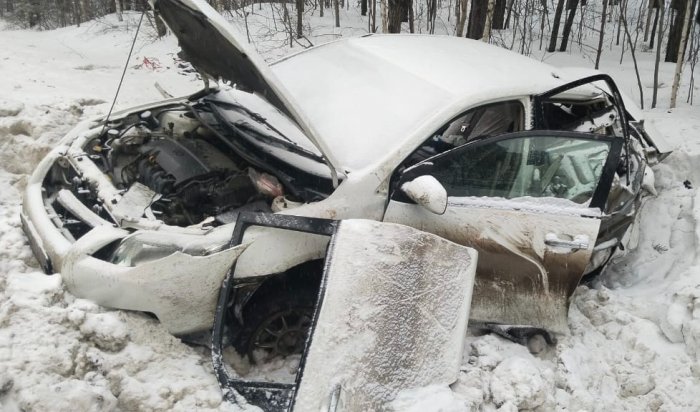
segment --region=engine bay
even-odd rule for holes
[[[58,201],[60,192],[68,190],[93,212],[105,220],[121,225],[110,212],[120,207],[127,208],[134,219],[146,219],[180,227],[199,225],[215,226],[233,222],[240,211],[247,211],[271,213],[324,199],[333,191],[329,180],[298,168],[265,150],[264,145],[296,151],[307,157],[312,156],[286,142],[277,146],[272,138],[265,136],[266,140],[246,132],[247,123],[231,124],[208,102],[201,100],[192,104],[175,104],[129,114],[108,123],[82,146],[85,154],[122,196],[114,205],[106,208],[97,191],[95,183],[73,167],[71,159],[59,158],[46,180],[47,197],[65,226],[79,225],[67,208]],[[266,124],[265,119],[259,116],[247,122]],[[71,231],[76,239],[89,228]],[[245,117],[249,113],[246,108],[235,108]],[[268,129],[277,131],[271,124]]]

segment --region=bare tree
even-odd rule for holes
[[[671,94],[670,108],[675,108],[676,104],[677,94],[680,82],[684,57],[684,53],[688,35],[688,31],[690,19],[692,12],[690,0],[686,0],[685,10],[680,42],[677,53],[676,65]]]
[[[304,4],[304,0],[296,0],[297,21],[296,22],[296,35],[297,39],[303,38],[303,22]]]
[[[695,84],[695,69],[698,59],[700,52],[700,39],[697,39],[697,30],[692,29],[693,38],[695,41],[691,42],[689,57],[690,67],[690,78],[688,90],[688,96],[686,102],[692,105],[693,104]],[[696,21],[700,25],[700,10]]]
[[[678,50],[681,40],[685,33],[683,27],[684,27],[685,15],[690,13],[690,0],[672,0],[671,5],[671,14],[672,12],[671,22],[668,28],[668,38],[664,62],[676,62],[678,54]]]
[[[656,108],[658,89],[658,79],[660,59],[661,49],[661,45],[663,37],[663,26],[665,11],[665,0],[659,0],[660,13],[659,26],[659,31],[655,62],[654,77],[653,92],[651,108]]]
[[[509,28],[510,21],[515,1],[516,0],[508,0],[507,11],[506,20],[505,18],[504,28]],[[542,1],[546,1],[548,0],[544,0]]]
[[[603,43],[604,39],[605,27],[606,16],[607,8],[609,0],[603,0],[603,8],[602,13],[600,30],[598,47],[596,55],[595,68],[596,70],[599,69],[599,65],[600,59],[602,52]]]
[[[625,13],[626,9],[622,13],[622,21],[624,28],[625,34],[628,41],[630,52],[633,60],[640,96],[640,108],[644,110],[644,104],[643,89],[640,77],[635,51],[639,33],[639,31],[636,31],[636,37],[633,45],[632,41],[628,27]]]
[[[472,0],[471,4],[472,4],[469,15],[467,33],[467,37],[473,39],[481,39],[483,35],[486,22],[488,4],[489,0]]]
[[[540,20],[540,37],[539,50],[542,50],[543,42],[544,41],[545,25],[546,19],[547,21],[548,13],[547,0],[542,0],[541,3],[542,6]]]
[[[115,5],[115,8],[117,17],[119,22],[121,22],[123,21],[122,10],[121,0],[116,0],[114,1]]]
[[[434,34],[435,30],[435,25],[437,14],[437,0],[427,0],[427,9],[426,28],[429,34]]]
[[[579,0],[571,0],[567,3],[570,7],[569,13],[566,20],[563,31],[562,40],[559,51],[561,52],[566,51],[568,41],[575,16],[577,8],[578,8]]]
[[[564,5],[567,0],[558,0],[557,5],[555,10],[555,14],[551,32],[549,46],[547,50],[549,52],[554,52],[556,49],[556,44],[559,32],[559,28],[561,17],[563,11]]]
[[[458,3],[459,17],[457,20],[456,30],[455,33],[457,37],[462,37],[464,30],[465,23],[467,15],[467,10],[468,0],[459,0]]]
[[[648,40],[648,37],[650,25],[652,11],[654,10],[654,0],[648,0],[648,8],[646,18],[645,28],[644,35],[644,40],[645,44]]]
[[[623,16],[626,12],[626,1],[624,0],[619,0],[620,2],[618,14],[617,34],[616,39],[616,45],[620,45],[620,41],[621,31],[623,24],[622,25]],[[624,43],[623,46],[624,48]]]
[[[382,32],[384,33],[388,33],[388,0],[381,0],[382,22]]]
[[[377,7],[377,0],[372,0],[371,19],[371,31],[372,33],[376,33],[377,29],[376,21]]]
[[[488,0],[487,10],[482,38],[481,38],[483,42],[488,42],[491,34],[491,29],[493,21],[495,6],[495,0]]]
[[[654,46],[655,36],[657,30],[659,18],[660,0],[652,0],[654,4],[655,12],[654,22],[653,24],[650,41],[649,42],[649,49],[653,49]]]
[[[335,27],[340,27],[339,4],[339,0],[333,0],[334,9],[335,21]]]
[[[495,7],[491,27],[492,30],[499,30],[504,29],[505,16],[506,8],[506,0],[495,0]]]
[[[401,24],[404,12],[404,0],[388,0],[388,33],[401,33]]]

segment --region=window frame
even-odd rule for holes
[[[590,84],[596,87],[593,83],[597,81],[603,81],[609,89],[610,93],[599,87],[602,93],[608,94],[613,99],[613,103],[617,108],[620,122],[623,134],[622,138],[625,140],[625,144],[629,144],[629,129],[627,113],[621,93],[613,80],[609,75],[601,73],[576,80],[557,87],[546,92],[532,97],[533,124],[531,129],[549,130],[544,114],[544,103],[552,100],[551,98],[557,95],[584,85]]]
[[[504,134],[496,136],[480,138],[443,152],[419,162],[404,170],[396,179],[397,183],[391,197],[392,200],[406,202],[406,198],[402,193],[400,189],[401,184],[422,175],[430,174],[436,160],[440,160],[445,157],[458,155],[469,148],[492,144],[505,140],[539,137],[556,137],[572,139],[609,142],[610,149],[588,207],[598,208],[603,212],[619,161],[622,148],[623,140],[617,137],[578,132],[551,130],[528,130],[518,132]]]
[[[522,125],[522,131],[528,130],[531,126],[531,125],[527,117],[527,106],[524,102],[527,98],[527,96],[521,96],[519,97],[511,98],[504,100],[496,101],[472,107],[461,112],[446,122],[436,129],[407,155],[399,164],[398,169],[402,166],[406,166],[407,169],[423,161],[410,165],[406,165],[406,162],[423,146],[432,139],[440,130],[449,128],[450,125],[459,119],[474,111],[484,109],[493,106],[505,104],[517,104],[521,111],[521,118],[519,119]],[[467,143],[473,142],[482,138],[492,138],[500,135],[493,136],[484,136],[476,138]],[[437,155],[461,146],[457,146],[453,148],[436,154]],[[528,104],[532,104],[529,100]]]

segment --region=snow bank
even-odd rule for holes
[[[111,18],[51,32],[2,31],[0,54],[3,94],[0,98],[0,410],[25,410],[225,410],[206,351],[184,345],[146,315],[104,309],[64,292],[59,275],[48,277],[40,273],[20,227],[18,212],[23,180],[46,150],[80,119],[107,113],[138,16],[127,13],[122,27]],[[617,260],[595,284],[577,288],[569,316],[570,336],[560,337],[558,344],[533,357],[525,348],[491,335],[469,337],[458,382],[449,390],[439,386],[404,392],[393,403],[397,410],[445,411],[468,410],[700,410],[700,264],[697,254],[700,210],[696,188],[700,185],[700,109],[686,106],[667,112],[668,88],[661,89],[661,108],[644,112],[676,148],[676,153],[655,168],[657,196],[646,199],[641,215],[638,249]],[[139,40],[116,108],[160,99],[154,84],[155,80],[174,95],[183,95],[202,86],[192,75],[182,76],[172,53],[177,49],[173,36],[150,44]],[[602,69],[611,71],[623,90],[636,97],[636,82],[629,62],[618,67],[617,57],[605,50]],[[574,53],[547,54],[548,62],[561,66],[590,65],[590,55]],[[279,36],[259,47],[275,57],[288,52]],[[638,54],[644,82],[651,78],[652,53]],[[335,30],[327,24],[322,34],[334,33],[326,39],[361,31],[364,20],[357,19],[356,29]],[[674,65],[662,63],[661,79],[669,85]],[[270,19],[259,12],[251,17],[262,26]],[[144,57],[159,63],[158,67],[144,65]]]

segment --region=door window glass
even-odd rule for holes
[[[433,160],[434,166],[431,173],[446,189],[449,197],[480,196],[509,198],[526,197],[554,197],[565,198],[581,204],[590,201],[599,181],[610,150],[610,141],[577,138],[544,136],[523,136],[507,139],[478,142],[453,151]]]
[[[410,156],[405,166],[410,166],[435,155],[462,145],[479,137],[494,136],[523,130],[524,124],[523,105],[517,101],[506,101],[487,105],[472,109],[442,127]]]

